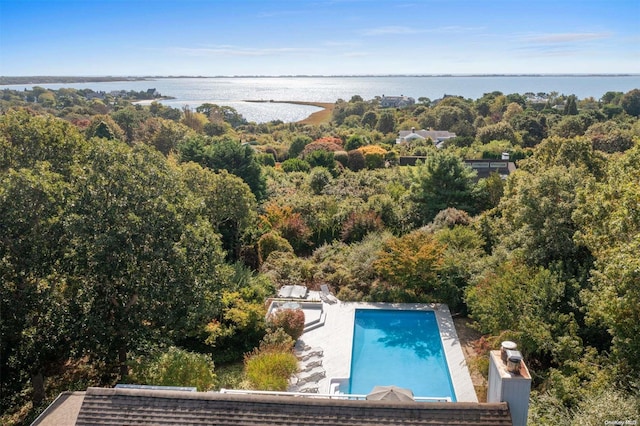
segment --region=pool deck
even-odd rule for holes
[[[334,304],[324,303],[322,308],[326,314],[324,325],[304,333],[301,337],[299,344],[323,348],[322,367],[326,372],[326,376],[317,382],[319,393],[324,394],[332,393],[332,383],[349,379],[355,313],[355,309],[422,310],[431,310],[435,312],[456,397],[457,402],[478,402],[474,388],[459,340],[448,307],[441,304],[404,304],[382,303],[339,302]]]

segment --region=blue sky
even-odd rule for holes
[[[86,0],[82,1],[60,0],[0,0],[0,75],[280,75],[445,74],[576,73],[640,73],[640,0],[279,0]]]

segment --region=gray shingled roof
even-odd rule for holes
[[[88,388],[77,419],[76,425],[245,425],[249,426],[272,425],[420,425],[474,425],[511,426],[511,417],[506,403],[433,403],[343,400],[286,396],[238,395],[215,393],[200,393],[135,389],[116,389]]]

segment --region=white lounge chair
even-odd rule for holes
[[[322,356],[323,354],[323,349],[320,347],[306,347],[303,349],[294,351],[294,353],[299,360],[302,361],[306,361],[313,357],[318,356]]]
[[[313,357],[304,362],[300,362],[299,365],[299,371],[303,372],[308,371],[315,367],[319,367],[322,366],[322,358],[318,357]]]
[[[319,388],[317,384],[313,383],[309,383],[299,386],[295,385],[289,387],[288,391],[292,392],[309,393],[318,393]]]
[[[299,386],[312,382],[316,382],[327,376],[326,375],[326,371],[320,367],[315,367],[315,368],[307,372],[300,373],[296,375],[297,380],[296,385]]]
[[[320,287],[321,291],[320,298],[325,302],[331,304],[337,303],[339,300],[330,292],[327,284],[322,284]]]

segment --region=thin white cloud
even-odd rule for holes
[[[310,48],[287,47],[273,48],[263,48],[243,47],[222,45],[222,46],[195,48],[187,47],[178,47],[170,49],[174,53],[187,56],[199,56],[203,57],[210,56],[240,56],[249,57],[272,56],[287,54],[300,54],[317,53],[320,49]]]
[[[391,35],[396,35],[417,34],[426,32],[427,30],[423,29],[419,29],[403,26],[383,26],[385,27],[380,27],[368,29],[363,31],[362,34],[366,36]]]
[[[334,41],[330,40],[322,43],[323,45],[328,47],[331,48],[341,48],[339,47],[351,48],[356,47],[361,45],[361,43],[356,41]]]
[[[344,57],[354,57],[354,58],[371,56],[371,54],[367,52],[347,52],[341,55]]]
[[[526,42],[547,44],[564,43],[571,43],[595,40],[610,38],[612,34],[608,33],[556,33],[554,34],[543,34],[527,36],[522,37],[521,40]]]
[[[438,34],[463,34],[485,30],[487,27],[474,27],[452,26],[446,26],[434,28],[418,28],[407,26],[385,26],[381,27],[373,28],[363,30],[361,34],[365,36],[396,35],[408,35],[429,33]]]

